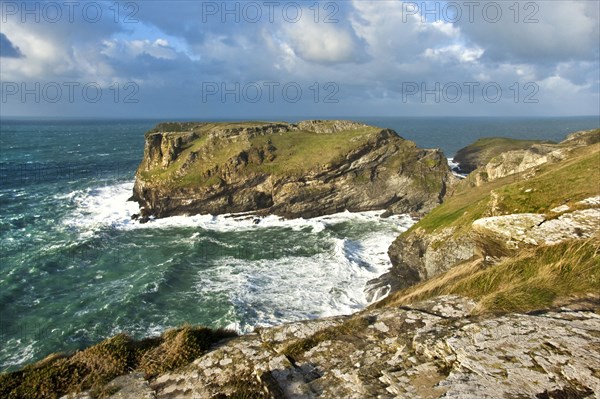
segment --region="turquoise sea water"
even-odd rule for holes
[[[140,337],[185,323],[225,326],[247,331],[258,325],[271,325],[286,321],[354,312],[368,304],[362,293],[365,282],[384,272],[390,266],[386,251],[393,238],[414,223],[409,217],[379,218],[377,212],[354,214],[345,213],[316,219],[283,221],[271,216],[255,226],[250,220],[207,216],[168,218],[144,225],[129,221],[137,206],[127,201],[131,193],[134,173],[143,153],[143,134],[157,121],[0,120],[0,370],[14,367],[45,357],[48,353],[78,349],[122,331]],[[363,122],[391,128],[423,147],[441,147],[450,158],[458,149],[482,136],[499,136],[560,140],[570,131],[599,127],[598,117],[553,119],[441,118],[359,118]]]

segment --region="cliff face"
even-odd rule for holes
[[[361,211],[385,209],[393,213],[426,212],[438,204],[445,194],[447,184],[453,179],[443,154],[437,150],[418,149],[413,142],[402,139],[395,132],[348,121],[305,121],[297,124],[248,122],[244,123],[162,123],[146,134],[144,157],[137,171],[133,197],[142,207],[142,216],[165,217],[175,215],[241,213],[275,214],[285,217],[311,217],[343,211]]]
[[[369,283],[368,291],[374,295],[405,288],[443,273],[459,263],[475,258],[479,258],[490,264],[500,259],[515,255],[519,250],[529,247],[551,244],[569,239],[584,239],[593,236],[600,228],[600,186],[595,182],[600,181],[600,130],[574,133],[558,145],[544,145],[549,151],[539,151],[540,145],[535,145],[529,149],[512,151],[498,155],[486,164],[472,172],[465,180],[460,182],[445,202],[426,216],[410,230],[396,239],[388,251],[393,267],[388,273]],[[485,179],[480,178],[483,173],[487,175]]]
[[[511,151],[525,150],[537,145],[543,148],[547,144],[552,144],[551,142],[535,140],[523,140],[495,137],[483,138],[459,150],[456,154],[453,159],[459,166],[462,172],[466,173],[470,173],[476,169],[486,164],[495,157],[504,153]]]

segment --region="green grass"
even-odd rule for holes
[[[513,175],[477,186],[473,186],[468,179],[460,182],[451,195],[445,199],[444,203],[433,210],[404,234],[408,235],[417,229],[421,229],[429,233],[445,227],[456,227],[455,235],[469,232],[472,222],[484,216],[489,209],[492,189],[498,194],[497,208],[502,214],[517,213],[545,213],[555,207],[565,204],[572,205],[576,202],[600,194],[600,147],[600,143],[575,150],[570,158],[555,164],[545,164],[537,168],[536,176],[528,180],[523,180],[523,175]]]
[[[472,162],[475,161],[479,165],[483,165],[487,163],[495,157],[504,152],[516,150],[520,150],[529,148],[535,144],[548,143],[546,144],[554,143],[550,141],[530,140],[524,140],[496,137],[492,137],[488,138],[482,138],[462,149],[457,154],[457,158],[465,157]]]
[[[243,174],[302,175],[309,170],[317,170],[341,161],[352,149],[359,148],[370,140],[373,140],[380,128],[368,127],[327,134],[320,134],[308,131],[290,131],[283,133],[266,134],[253,137],[233,140],[226,138],[214,140],[208,138],[209,133],[215,129],[221,130],[260,127],[265,124],[258,122],[243,123],[209,123],[196,128],[177,124],[162,124],[150,132],[180,128],[192,128],[200,137],[188,144],[173,163],[166,168],[156,167],[149,171],[141,171],[139,177],[154,184],[182,187],[197,185],[208,187],[218,183],[222,176],[208,176],[209,171],[218,170],[220,174],[244,152],[248,153],[254,149],[272,147],[274,157],[257,164],[248,164],[236,171],[237,177]],[[182,167],[193,152],[201,155],[182,172]]]
[[[215,343],[223,339],[235,336],[233,332],[226,330],[212,330],[207,328],[187,326],[167,331],[160,337],[135,341],[123,333],[69,356],[57,354],[52,355],[41,361],[14,372],[0,374],[0,397],[8,399],[54,399],[66,394],[90,389],[96,398],[108,395],[103,386],[118,376],[137,370],[143,371],[148,377],[178,368],[189,363],[199,356]]]
[[[524,251],[518,256],[485,268],[481,267],[481,262],[466,262],[437,277],[391,295],[376,305],[376,307],[401,305],[442,295],[454,294],[469,297],[478,301],[478,312],[483,313],[495,313],[522,312],[545,309],[564,302],[591,294],[600,295],[600,236],[598,235],[589,240],[572,240],[549,246],[542,246]]]
[[[276,159],[264,165],[271,173],[276,174],[300,173],[339,162],[340,158],[352,150],[363,145],[380,130],[372,127],[329,134],[321,134],[303,131],[296,131],[259,137],[255,137],[252,141],[253,145],[258,146],[265,145],[267,140],[271,139],[273,145],[276,149]]]
[[[542,172],[534,179],[527,181],[520,181],[502,188],[498,192],[502,199],[499,205],[501,211],[507,213],[521,212],[544,213],[555,207],[565,204],[571,205],[578,201],[600,194],[600,153],[598,145],[588,147],[587,153],[595,147],[595,151],[580,156],[573,160],[568,160],[560,164],[559,168],[550,166],[542,167]]]

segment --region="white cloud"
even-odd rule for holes
[[[445,47],[434,49],[429,48],[424,51],[423,56],[432,59],[444,62],[450,60],[455,60],[464,63],[476,62],[484,53],[483,49],[478,47],[468,48],[458,44],[454,44]]]
[[[52,36],[39,34],[35,31],[29,29],[25,26],[15,23],[8,23],[4,26],[10,34],[11,39],[14,44],[20,48],[25,57],[20,59],[7,60],[3,59],[0,71],[3,79],[34,78],[51,75],[64,74],[74,71],[75,67],[74,59],[69,47],[58,41]]]
[[[536,62],[568,60],[574,58],[592,59],[598,57],[598,39],[600,35],[598,18],[600,3],[596,1],[559,1],[523,2],[518,3],[519,12],[516,23],[514,2],[499,2],[502,6],[502,17],[497,23],[491,23],[482,17],[481,9],[475,14],[474,22],[469,22],[468,18],[462,18],[458,24],[461,30],[469,39],[486,49],[486,54],[496,60],[520,60]]]
[[[154,41],[146,40],[130,40],[132,41],[114,39],[108,40],[104,40],[102,43],[104,48],[99,52],[111,58],[118,58],[127,57],[131,59],[145,54],[158,59],[169,59],[171,60],[177,58],[177,54],[175,50],[169,46],[169,41],[159,38]]]
[[[333,64],[357,61],[360,57],[359,51],[361,46],[351,31],[335,24],[323,23],[316,23],[311,19],[305,18],[294,24],[286,23],[284,31],[289,42],[289,46],[294,52],[299,57],[306,61],[325,64]]]
[[[90,24],[68,25],[21,24],[10,21],[2,26],[2,31],[23,54],[24,58],[2,58],[0,77],[4,80],[48,80],[112,82],[136,81],[140,84],[140,93],[155,93],[144,102],[162,110],[160,102],[167,98],[174,98],[173,104],[162,104],[167,113],[170,107],[179,111],[193,102],[203,81],[248,83],[265,81],[313,83],[335,82],[339,87],[339,113],[351,114],[355,110],[364,113],[407,109],[400,101],[404,82],[414,82],[432,87],[434,83],[461,82],[498,82],[505,89],[516,83],[539,82],[541,100],[552,106],[538,108],[543,112],[551,112],[569,99],[564,109],[578,111],[598,104],[598,35],[597,2],[539,2],[538,24],[514,24],[510,12],[498,23],[450,23],[442,21],[423,21],[419,15],[404,15],[401,1],[379,1],[355,0],[343,3],[337,16],[339,23],[314,23],[309,16],[296,23],[227,23],[198,24],[198,5],[181,2],[176,23],[157,2],[141,7],[140,22],[125,28]],[[465,104],[461,111],[473,115],[484,106],[504,112],[499,104]],[[290,109],[306,110],[319,109],[324,104],[289,105]],[[444,105],[428,104],[422,108],[443,113]],[[518,111],[521,104],[506,105]],[[238,104],[229,104],[233,114]]]

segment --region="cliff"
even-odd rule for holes
[[[240,398],[478,398],[584,399],[600,397],[600,196],[600,130],[573,134],[560,144],[561,156],[536,164],[521,175],[512,174],[485,181],[470,177],[451,187],[446,200],[396,240],[388,252],[395,265],[388,275],[372,283],[373,289],[394,289],[386,298],[353,315],[296,322],[269,328],[259,328],[243,337],[227,331],[188,326],[167,331],[159,337],[135,341],[121,334],[72,355],[54,355],[12,373],[0,374],[0,398],[109,399]],[[154,163],[173,158],[170,143],[156,156],[159,146],[146,147],[154,155],[144,158]]]
[[[555,243],[572,238],[590,238],[600,229],[600,153],[600,130],[570,134],[566,140],[556,145],[545,144],[552,151],[545,153],[539,152],[537,145],[525,150],[518,150],[500,154],[474,171],[456,186],[444,202],[394,241],[388,252],[393,264],[391,272],[369,283],[371,292],[381,291],[383,286],[392,291],[405,288],[438,275],[465,261],[481,257],[488,265],[508,256],[513,256],[520,250],[538,245]],[[537,157],[529,157],[530,162],[522,162],[526,155],[536,153]],[[482,172],[495,177],[481,179]],[[513,165],[528,165],[523,169]],[[494,173],[484,172],[494,169]]]
[[[536,140],[523,140],[498,137],[481,138],[473,143],[459,150],[452,160],[458,164],[460,169],[463,173],[470,173],[476,169],[486,164],[495,157],[504,153],[511,151],[524,150],[529,149],[533,146],[538,146],[543,149],[545,144],[553,144],[553,142]]]
[[[419,149],[413,142],[402,139],[393,131],[346,121],[305,121],[297,124],[256,122],[230,123],[162,123],[146,134],[144,157],[137,171],[133,199],[140,204],[142,220],[151,215],[159,218],[175,215],[240,213],[274,214],[288,218],[311,217],[343,211],[362,211],[386,209],[393,213],[426,212],[441,202],[449,182],[453,179],[444,156],[440,151]]]
[[[572,150],[584,146],[596,144],[600,141],[600,129],[581,131],[569,134],[565,140],[558,144],[547,141],[520,140],[500,138],[489,138],[481,139],[457,152],[454,161],[458,163],[461,170],[470,174],[469,181],[473,184],[480,185],[506,176],[523,174],[529,172],[537,166],[547,163],[555,163],[567,158]]]

